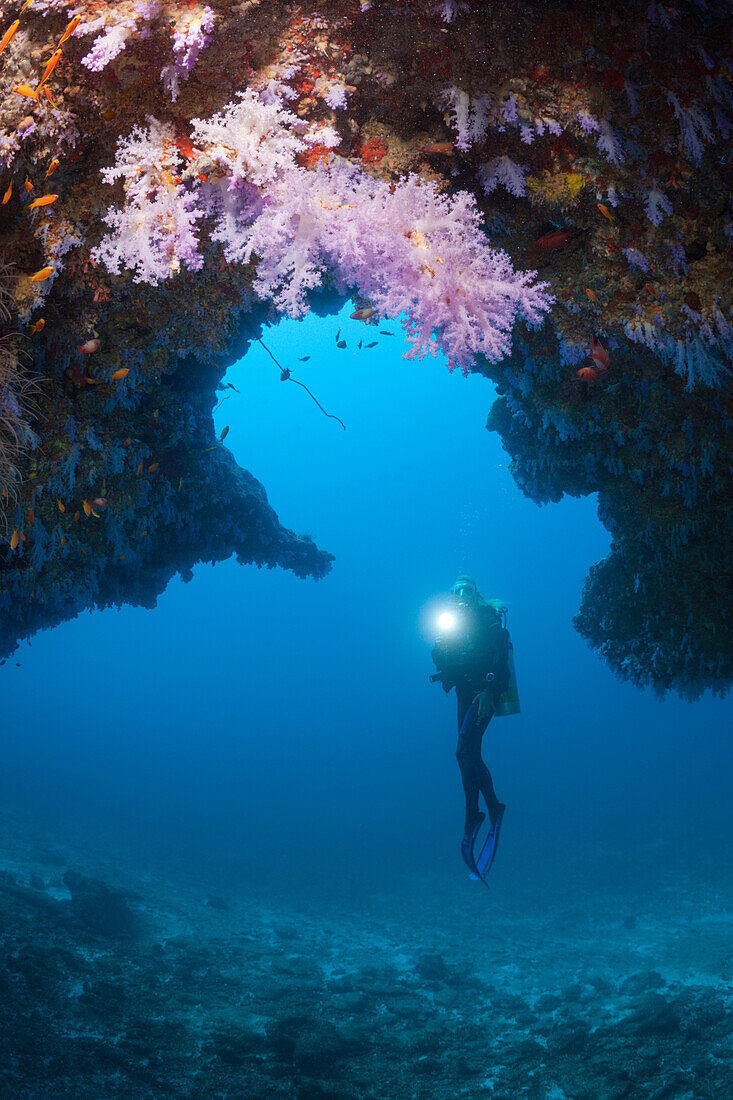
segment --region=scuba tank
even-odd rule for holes
[[[494,713],[496,717],[512,715],[520,713],[520,706],[513,653],[513,646],[509,641],[508,657],[509,679],[507,687],[497,699]]]
[[[494,713],[496,717],[507,716],[520,713],[520,705],[516,675],[513,647],[511,640],[508,640],[508,659],[509,679],[506,689],[497,697]],[[498,610],[501,617],[502,625],[506,630],[506,618],[508,609],[503,604]]]

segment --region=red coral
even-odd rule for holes
[[[305,151],[299,154],[297,158],[299,164],[304,167],[311,168],[321,159],[327,159],[330,153],[329,147],[321,143],[314,143]]]
[[[363,163],[379,163],[388,152],[388,146],[378,137],[373,137],[359,143],[358,153]]]

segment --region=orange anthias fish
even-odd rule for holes
[[[58,44],[60,47],[69,38],[81,21],[81,16],[77,15],[71,20],[66,29]]]
[[[47,206],[55,202],[59,196],[54,194],[50,194],[38,198],[31,203],[28,208],[30,210],[40,207]]]
[[[53,100],[51,96],[47,85],[43,85],[43,90],[47,100],[53,109],[57,110],[59,109]]]
[[[58,157],[52,160],[45,174],[46,179],[50,177],[59,165],[60,161]]]
[[[29,281],[39,283],[47,280],[54,272],[56,268],[49,266],[41,269],[33,275],[29,277]]]
[[[120,380],[126,378],[130,371],[130,368],[120,368],[112,373],[109,380],[115,381]]]
[[[606,205],[598,203],[597,208],[601,214],[611,222],[615,222],[613,216]]]
[[[30,326],[31,333],[37,333],[43,330],[45,326],[45,319],[41,318],[39,320]]]
[[[84,512],[87,517],[91,516],[92,512],[92,508],[88,500],[84,499],[82,503]]]
[[[598,299],[595,293],[592,289],[586,288],[585,292],[589,299],[598,305]]]
[[[12,534],[10,542],[10,547],[12,551],[18,548],[19,542],[19,533],[17,528],[14,528]]]
[[[62,49],[57,49],[51,57],[47,64],[39,85],[38,90],[43,86],[53,72],[62,56]]]
[[[585,381],[595,381],[602,377],[603,371],[596,369],[597,368],[587,366],[579,369],[576,373],[578,378]]]
[[[595,366],[600,372],[608,369],[610,365],[610,357],[607,351],[599,344],[594,343],[592,338],[588,349]]]
[[[19,26],[19,20],[15,20],[5,33],[0,41],[0,52],[9,44],[16,32]]]
[[[25,192],[30,193],[33,189],[33,184],[29,176],[26,176],[24,183]]]
[[[88,340],[83,344],[78,346],[77,350],[84,354],[91,354],[95,352],[99,349],[101,342],[98,338],[93,338]]]
[[[2,205],[7,204],[12,195],[12,186],[13,188],[12,181],[11,182],[3,196],[2,201]]]
[[[19,85],[12,89],[13,92],[22,96],[37,100],[38,100],[38,92],[28,85]]]

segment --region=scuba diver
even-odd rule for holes
[[[440,614],[438,622],[441,632],[432,650],[432,658],[439,672],[430,677],[431,682],[440,682],[446,694],[456,687],[458,726],[458,740],[456,754],[465,794],[466,812],[463,841],[461,847],[463,858],[473,876],[483,881],[494,860],[506,805],[497,798],[490,772],[481,756],[482,738],[493,715],[517,713],[519,709],[509,635],[505,625],[506,608],[497,600],[485,600],[481,595],[474,579],[460,575],[452,589],[453,611]],[[474,857],[474,846],[486,814],[479,810],[479,792],[484,800],[490,820],[490,828],[478,857]]]

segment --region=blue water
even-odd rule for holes
[[[586,569],[606,552],[609,539],[589,498],[538,509],[513,483],[499,438],[483,428],[494,390],[486,379],[449,374],[440,360],[406,361],[399,325],[389,323],[390,338],[348,318],[347,306],[338,317],[286,321],[264,333],[267,346],[346,426],[325,418],[301,388],[281,381],[276,367],[257,344],[226,375],[240,393],[225,390],[214,420],[240,464],[260,479],[283,523],[335,554],[333,571],[320,583],[233,563],[197,567],[192,583],[172,582],[154,611],[126,608],[87,615],[36,637],[3,671],[5,740],[0,796],[5,805],[184,864],[236,866],[236,875],[279,891],[380,890],[441,869],[449,890],[464,888],[457,850],[464,809],[454,754],[454,702],[428,679],[434,613],[458,572],[473,573],[484,593],[507,602],[523,713],[491,723],[484,745],[499,796],[509,807],[499,862],[531,876],[551,837],[553,852],[597,841],[634,847],[684,830],[702,849],[731,831],[731,702],[706,698],[692,705],[671,697],[663,702],[616,681],[571,629]],[[376,349],[356,350],[357,340],[379,340]],[[348,348],[335,347],[338,328]]]
[[[335,554],[334,570],[319,583],[227,561],[171,583],[154,611],[129,608],[88,614],[35,638],[2,668],[4,730],[0,798],[0,1094],[12,1100],[432,1100],[493,1096],[495,1100],[723,1100],[733,1094],[730,1064],[733,899],[731,895],[731,704],[728,700],[662,701],[617,682],[571,629],[586,570],[609,546],[591,498],[539,508],[519,495],[498,438],[483,428],[493,394],[489,381],[449,374],[441,361],[408,362],[397,325],[370,351],[355,346],[374,331],[348,319],[348,307],[337,317],[283,323],[265,333],[267,346],[348,428],[324,417],[301,387],[285,381],[259,344],[230,369],[215,420],[239,462],[261,480],[283,523]],[[507,813],[488,888],[470,880],[458,854],[465,812],[455,752],[455,702],[429,681],[434,619],[457,573],[467,572],[509,607],[522,714],[491,721],[483,749]]]

